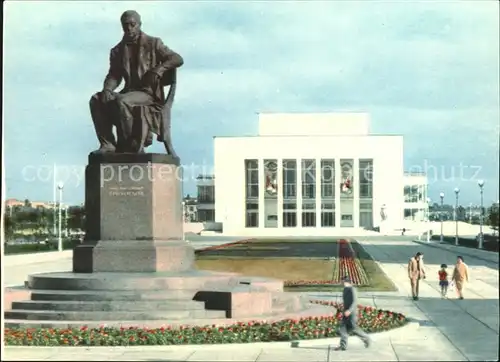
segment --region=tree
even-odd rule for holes
[[[14,221],[12,217],[10,215],[6,214],[4,216],[4,223],[5,237],[5,241],[12,238],[13,237],[16,230],[16,226]]]
[[[467,220],[466,219],[466,210],[463,206],[459,206],[457,209],[457,219],[461,221]]]
[[[37,228],[40,234],[50,234],[52,231],[54,220],[54,215],[53,210],[44,208],[41,208],[37,209]]]
[[[498,231],[499,227],[499,205],[497,204],[493,204],[489,209],[486,221],[489,226],[493,229],[497,231]]]
[[[72,206],[68,208],[68,219],[67,221],[68,229],[72,230],[79,229],[84,229],[85,212],[84,207],[78,206]]]

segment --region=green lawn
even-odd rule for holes
[[[337,260],[337,240],[330,239],[284,238],[262,238],[253,239],[249,242],[215,250],[198,252],[196,264],[199,269],[233,272],[248,276],[257,276],[275,278],[285,280],[331,280]],[[352,241],[352,246],[362,265],[369,279],[369,285],[359,287],[359,291],[397,291],[396,287],[359,243]],[[320,292],[341,291],[343,286],[331,285],[309,286],[285,287],[285,291],[296,292]]]

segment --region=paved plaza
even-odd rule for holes
[[[298,348],[292,348],[289,343],[279,343],[239,345],[123,347],[114,348],[102,347],[89,348],[71,347],[40,348],[36,347],[9,347],[4,350],[3,360],[127,360],[150,361],[359,361],[430,361],[491,361],[498,360],[499,301],[498,278],[498,257],[485,256],[484,252],[447,246],[419,244],[405,238],[366,238],[357,238],[398,287],[399,291],[390,293],[361,293],[360,304],[370,305],[403,313],[418,323],[418,327],[404,328],[400,334],[396,331],[375,335],[373,347],[367,351],[355,337],[351,338],[348,352],[329,351],[328,342],[335,345],[339,340],[321,341],[300,341]],[[441,299],[438,287],[437,272],[440,264],[445,263],[452,267],[458,255],[462,255],[469,266],[471,279],[465,292],[465,300],[461,301],[450,295],[450,299]],[[67,256],[59,260],[4,267],[5,285],[19,285],[31,272],[66,271],[71,269],[71,257]],[[408,259],[418,251],[423,252],[428,277],[420,284],[420,300],[415,302],[409,298],[410,288],[406,270]],[[340,299],[339,293],[309,293],[313,299]],[[223,242],[199,240],[191,243],[198,248]]]

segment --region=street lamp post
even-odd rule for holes
[[[459,197],[460,188],[455,188],[454,190],[456,198],[455,202],[456,200],[454,211],[455,224],[456,228],[455,241],[455,245],[457,246],[459,245],[458,228],[458,215]]]
[[[182,224],[183,226],[186,221],[186,216],[185,218],[186,212],[185,205],[186,205],[185,201],[183,201],[182,204]],[[184,229],[182,235],[182,240],[184,241],[186,240],[185,237]]]
[[[62,238],[62,203],[63,193],[64,183],[60,182],[57,187],[59,191],[58,220],[58,251],[61,252],[63,251]]]
[[[441,204],[440,211],[440,243],[442,243],[444,242],[443,231],[443,212],[444,198],[444,194],[442,191],[440,194],[440,200]]]
[[[57,209],[56,211],[57,203],[57,195],[56,191],[57,187],[57,180],[56,182],[57,176],[57,167],[55,163],[53,166],[53,234],[55,238],[57,231]]]
[[[483,192],[484,180],[478,180],[478,185],[480,189],[480,227],[479,240],[479,244],[478,248],[481,249],[483,248],[483,243],[484,239],[483,232],[483,225],[484,219],[483,221],[484,216],[483,205]]]
[[[431,199],[429,198],[427,198],[427,220],[426,218],[427,224],[427,242],[430,242],[430,211],[429,206],[431,202]]]

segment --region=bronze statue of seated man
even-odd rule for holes
[[[124,33],[123,39],[110,51],[110,68],[104,82],[103,90],[93,95],[90,101],[90,111],[101,147],[93,153],[105,153],[109,152],[124,153],[142,153],[152,142],[153,132],[157,135],[159,141],[164,142],[167,152],[176,158],[171,142],[170,127],[170,109],[163,109],[171,106],[175,92],[175,84],[176,68],[182,66],[183,60],[181,56],[164,45],[161,39],[150,36],[141,31],[141,18],[137,12],[130,10],[123,13],[121,17],[121,22]],[[115,92],[122,80],[126,81],[123,90],[118,93]],[[170,90],[165,103],[164,85],[170,85]],[[113,126],[116,127],[117,141],[113,133]]]

